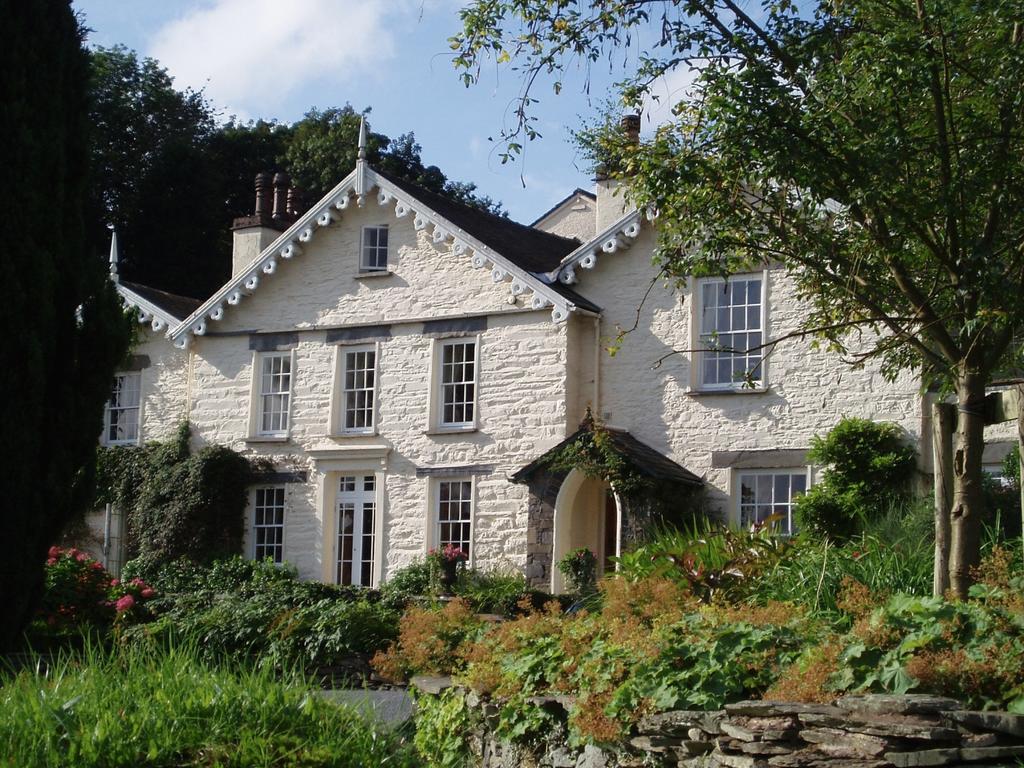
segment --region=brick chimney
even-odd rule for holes
[[[597,201],[596,224],[596,232],[601,232],[620,218],[632,208],[627,205],[622,189],[622,182],[608,178],[607,169],[598,167],[595,180]],[[638,144],[639,140],[641,124],[641,117],[637,114],[623,115],[620,121],[620,130],[628,143]]]
[[[293,220],[287,216],[285,203],[286,191],[282,199],[281,207],[282,217],[278,218],[272,214],[272,209],[277,210],[277,189],[272,185],[278,176],[284,176],[287,186],[287,174],[279,174],[273,176],[268,172],[260,172],[255,179],[255,209],[252,215],[234,219],[231,227],[233,234],[232,277],[238,276]]]

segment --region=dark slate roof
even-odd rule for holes
[[[167,292],[148,286],[126,281],[120,281],[122,286],[162,309],[179,320],[184,320],[203,304],[203,301]]]
[[[703,485],[703,480],[698,476],[636,438],[627,431],[603,426],[618,454],[627,461],[639,472],[653,479],[687,485]],[[537,471],[543,468],[552,455],[576,441],[583,435],[593,431],[594,425],[590,419],[584,421],[576,432],[509,477],[513,482],[524,483]]]
[[[475,238],[523,269],[534,274],[553,271],[563,258],[581,245],[579,241],[548,233],[458,202],[374,167],[375,172]],[[559,283],[551,283],[550,287],[582,309],[599,312],[600,308],[573,290]]]
[[[576,189],[535,219],[530,226],[535,227],[541,221],[547,217],[575,196],[581,195],[589,199],[593,202],[596,201],[596,194],[580,188]]]

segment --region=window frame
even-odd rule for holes
[[[432,549],[440,549],[444,544],[441,538],[441,487],[443,483],[469,483],[469,521],[459,521],[459,523],[468,523],[469,527],[468,538],[469,556],[466,562],[466,567],[472,568],[476,560],[477,498],[478,492],[476,475],[462,475],[456,474],[430,477],[428,500],[429,507],[427,517],[428,530],[425,538],[427,553]],[[467,499],[460,499],[461,503]]]
[[[360,229],[360,240],[358,262],[358,274],[381,274],[390,272],[391,268],[390,252],[391,248],[390,227],[386,222],[381,224],[365,225]],[[384,266],[369,265],[367,258],[367,248],[373,248],[379,254],[380,249],[379,240],[376,245],[370,246],[367,242],[367,233],[371,230],[378,232],[382,230],[388,233],[387,242],[383,248],[384,254]]]
[[[104,405],[103,424],[103,430],[101,435],[100,444],[107,447],[130,446],[136,446],[141,445],[143,400],[142,391],[142,371],[117,371],[112,378],[110,396]],[[135,438],[123,440],[111,440],[109,436],[111,425],[111,414],[114,409],[121,412],[134,409],[136,413]],[[112,404],[114,390],[117,378],[134,378],[138,383],[137,389],[138,401],[135,406],[120,406],[113,409]]]
[[[430,383],[431,392],[428,432],[443,433],[475,432],[479,428],[480,416],[481,345],[480,335],[460,335],[434,339],[433,344]],[[463,404],[472,406],[472,420],[447,423],[443,421],[445,403],[444,398],[445,391],[444,374],[444,348],[457,345],[472,345],[474,349],[473,371],[473,399]]]
[[[364,488],[352,492],[359,497],[363,497],[361,503],[366,504],[366,494],[372,494],[373,512],[372,529],[369,534],[371,538],[370,578],[368,584],[359,584],[351,583],[345,586],[357,586],[375,589],[380,584],[383,546],[383,486],[385,473],[375,469],[347,469],[331,473],[329,482],[333,485],[332,541],[329,583],[342,585],[341,575],[342,555],[340,540],[342,533],[340,528],[342,496],[341,482],[344,478],[353,477],[357,484],[369,477],[373,477],[374,487],[370,492]],[[361,567],[366,562],[360,557],[358,561],[354,558],[356,537],[353,533],[353,547],[352,570],[354,576],[357,561],[360,567],[359,581],[362,581]],[[358,537],[360,544],[367,533],[364,525]],[[359,509],[357,513],[359,521],[365,523],[363,516],[365,509]]]
[[[696,278],[692,279],[691,290],[693,313],[691,340],[693,349],[697,350],[693,356],[691,384],[693,390],[699,392],[762,392],[767,389],[769,380],[768,360],[762,347],[759,364],[760,374],[758,382],[752,387],[746,386],[744,381],[737,380],[721,383],[709,383],[704,380],[704,364],[707,354],[721,354],[711,350],[704,350],[702,341],[703,331],[704,304],[703,287],[710,284],[721,285],[732,281],[757,279],[761,281],[759,320],[762,346],[768,335],[768,308],[769,270],[731,275],[728,279],[716,276]]]
[[[380,343],[375,342],[364,344],[341,344],[336,347],[335,374],[335,383],[332,400],[331,429],[334,436],[378,435],[380,372]],[[372,352],[374,356],[373,377],[373,385],[371,389],[353,390],[354,391],[370,391],[372,398],[372,404],[370,409],[371,425],[367,427],[346,428],[345,424],[347,416],[346,395],[348,391],[346,386],[348,355],[362,352]]]
[[[251,396],[250,437],[259,440],[285,440],[289,439],[292,422],[291,414],[293,408],[295,392],[296,362],[295,349],[271,351],[253,352]],[[289,386],[287,392],[287,406],[283,412],[285,420],[284,428],[280,430],[263,430],[264,398],[284,393],[263,393],[263,369],[264,361],[277,358],[287,359],[289,363]]]
[[[286,522],[288,507],[288,488],[286,484],[262,484],[253,487],[250,501],[252,513],[249,518],[251,537],[250,553],[253,560],[264,560],[257,556],[258,546],[268,546],[257,544],[257,530],[263,528],[280,528],[280,544],[270,545],[281,549],[281,561],[274,560],[275,564],[279,565],[285,562],[284,556],[287,530]],[[257,524],[256,519],[260,491],[272,491],[281,491],[281,523],[272,525]]]
[[[746,468],[732,470],[733,478],[732,482],[734,503],[732,509],[734,519],[739,526],[744,527],[742,511],[744,505],[742,494],[743,477],[748,476],[756,477],[781,475],[794,476],[803,476],[805,481],[804,494],[811,488],[814,482],[813,466],[806,465],[790,467]],[[784,537],[789,537],[796,533],[796,527],[793,515],[794,499],[790,490],[790,499],[786,503],[788,510],[788,531],[782,525],[774,534]],[[772,506],[777,506],[773,497]],[[792,488],[792,481],[790,481],[790,489]]]

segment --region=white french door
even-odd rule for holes
[[[375,535],[376,519],[376,479],[374,474],[340,476],[337,496],[336,539],[335,552],[336,570],[335,579],[337,584],[348,585],[373,586],[376,539]]]

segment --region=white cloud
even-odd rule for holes
[[[174,78],[176,87],[205,88],[206,95],[214,104],[238,115],[261,114],[313,80],[327,86],[342,83],[357,75],[373,74],[395,51],[393,28],[387,17],[411,11],[417,12],[422,5],[412,0],[222,0],[212,0],[190,10],[155,33],[148,52],[165,66]]]
[[[693,94],[693,86],[699,73],[688,64],[684,63],[653,82],[643,102],[643,125],[654,127],[670,122],[673,118],[672,109],[675,105]]]

